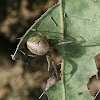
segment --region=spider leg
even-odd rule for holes
[[[52,64],[54,68],[57,79],[58,81],[58,75],[56,67],[53,61],[51,61]]]
[[[73,42],[71,41],[66,41],[62,42],[60,42],[56,45],[68,44]]]
[[[47,54],[46,57],[48,65],[48,72],[50,69],[50,58]]]
[[[29,65],[30,59],[30,57],[26,63],[25,62],[26,66],[32,74],[34,73],[30,67]]]
[[[86,42],[86,41],[83,37],[79,35],[80,36],[76,36],[76,38],[81,38],[83,40],[80,41],[78,41],[76,42],[81,44]]]
[[[57,45],[68,44],[69,44],[74,42],[82,44],[83,43],[87,41],[81,36],[77,36],[76,38],[77,38],[76,41],[74,40],[66,40],[68,41],[65,40],[58,43]],[[77,39],[80,38],[82,39],[79,41]]]
[[[40,32],[35,29],[30,29],[31,31],[39,33],[38,34],[38,35],[43,36],[41,32]]]
[[[48,65],[48,72],[50,69],[50,63],[51,61],[53,68],[54,66],[54,70],[58,81],[58,75],[56,67],[54,63],[50,58],[50,56],[46,55],[46,57]]]
[[[36,57],[36,55],[32,55],[30,54],[27,56],[32,57]]]
[[[26,54],[21,50],[19,48],[18,52],[19,51],[24,55]]]

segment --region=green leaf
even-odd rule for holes
[[[50,98],[50,100],[94,100],[94,99],[90,94],[90,93],[87,88],[87,85],[89,81],[89,78],[97,73],[96,64],[95,66],[94,58],[99,52],[100,54],[100,45],[99,47],[100,33],[99,24],[100,20],[99,16],[100,16],[98,12],[100,8],[99,3],[100,5],[100,2],[98,1],[96,2],[92,0],[63,0],[62,4],[63,12],[66,13],[66,17],[64,19],[64,32],[65,38],[68,36],[75,38],[77,41],[82,39],[85,40],[82,44],[76,42],[75,42],[71,44],[66,44],[62,46],[61,47],[60,51],[62,54],[64,58],[63,64],[62,67],[63,67],[62,70],[63,75],[62,76],[62,81],[49,89],[47,92],[47,94]],[[57,98],[56,94],[57,92],[59,96]],[[60,48],[59,46],[58,48]],[[55,93],[55,97],[54,95]],[[51,92],[52,91],[54,92]]]
[[[97,70],[94,59],[95,56],[100,53],[100,47],[99,43],[100,37],[100,27],[99,29],[100,21],[100,1],[98,0],[97,1],[93,0],[60,0],[60,4],[58,4],[53,7],[46,12],[26,33],[23,37],[18,45],[14,55],[13,54],[13,58],[17,55],[18,49],[22,49],[26,44],[27,40],[32,36],[36,36],[37,35],[42,34],[42,36],[46,36],[48,40],[52,41],[56,40],[65,41],[71,41],[71,43],[67,44],[58,45],[57,44],[55,48],[60,52],[63,58],[62,65],[62,80],[57,83],[49,89],[46,93],[48,96],[49,100],[94,100],[94,98],[90,95],[90,91],[88,91],[87,86],[89,79],[90,78],[97,73]]]

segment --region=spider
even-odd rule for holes
[[[31,37],[28,39],[26,45],[27,43],[27,47],[30,52],[34,55],[34,53],[37,57],[38,56],[46,55],[46,57],[48,65],[48,72],[50,69],[50,65],[51,63],[54,68],[57,79],[58,80],[57,70],[55,65],[54,61],[52,61],[49,55],[49,53],[52,48],[53,47],[50,47],[49,43],[46,38],[45,36],[44,38],[40,32],[36,32],[41,36],[35,36]],[[57,41],[56,45],[60,45],[64,44],[73,43],[74,41],[70,39],[66,41],[59,41],[61,42]],[[81,38],[84,40],[82,37]],[[28,55],[31,56],[33,55]]]
[[[50,65],[51,63],[54,68],[56,75],[58,81],[58,76],[56,67],[54,61],[52,61],[49,55],[48,56],[50,49],[50,48],[49,44],[45,38],[37,36],[35,36],[30,38],[29,38],[27,42],[27,47],[31,53],[32,53],[38,56],[41,56],[46,54],[46,57],[48,65],[48,72],[50,69]],[[28,55],[31,56],[33,55]]]

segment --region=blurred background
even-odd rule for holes
[[[48,8],[52,6],[58,2],[57,0],[0,0],[0,47],[1,45],[0,50],[0,100],[39,100],[39,97],[44,90],[46,85],[47,79],[49,78],[49,74],[47,71],[47,64],[45,56],[33,58],[31,61],[32,62],[24,62],[20,60],[16,62],[11,59],[11,54],[13,54],[16,48],[19,41],[20,40],[16,39],[22,37],[31,25],[34,24],[35,20],[37,20],[40,16],[46,12]],[[47,98],[45,95],[40,99],[43,100],[47,100]],[[53,78],[52,83],[53,84],[56,82],[55,78]],[[54,53],[53,56],[54,58]],[[41,59],[42,57],[42,61]],[[33,66],[34,64],[34,68]]]
[[[0,100],[39,100],[39,96],[41,95],[41,94],[45,89],[46,84],[48,79],[53,71],[52,65],[51,68],[50,73],[47,72],[47,64],[46,57],[44,56],[33,58],[32,57],[30,61],[24,62],[21,60],[17,61],[17,62],[12,60],[11,57],[15,50],[19,41],[20,40],[16,39],[22,37],[31,25],[34,24],[35,20],[37,20],[40,16],[46,12],[48,8],[52,6],[58,2],[58,0],[0,0],[0,47],[1,45],[0,50]],[[96,76],[94,76],[90,79],[90,83],[88,85],[89,91],[91,88],[91,93],[94,97],[100,88],[100,78],[96,80]],[[61,57],[55,50],[53,51],[52,51],[50,55],[52,60],[54,61],[56,65],[60,62],[61,62]],[[100,55],[98,55],[95,59],[98,70],[99,69],[100,63]],[[56,80],[55,75],[50,82],[51,85],[55,84]],[[45,94],[40,100],[47,100],[47,96]],[[60,74],[60,66],[58,66],[57,69]],[[100,100],[100,96],[98,96],[97,95],[96,100]]]

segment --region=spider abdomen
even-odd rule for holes
[[[39,55],[43,55],[47,53],[49,49],[49,45],[47,41],[43,38],[37,37],[39,36],[36,36],[29,38],[27,42],[27,47],[30,51],[31,52],[34,54]]]

